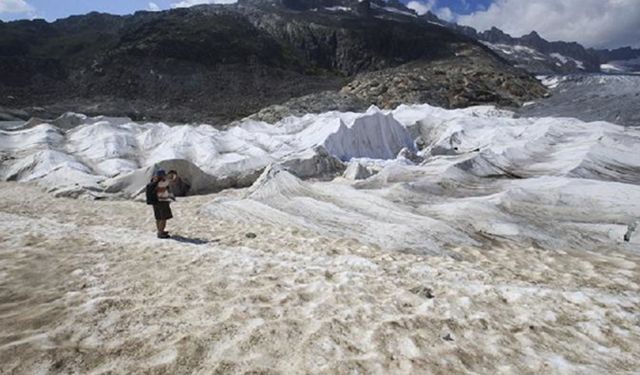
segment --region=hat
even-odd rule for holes
[[[165,177],[166,175],[166,174],[165,170],[161,169],[159,169],[155,171],[154,176],[157,177]]]

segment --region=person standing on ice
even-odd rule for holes
[[[154,214],[156,220],[157,234],[157,238],[166,239],[171,237],[166,230],[166,224],[168,220],[173,218],[172,212],[170,206],[170,201],[175,199],[170,189],[170,178],[167,178],[166,172],[160,168],[154,174],[150,182],[146,187],[146,200],[148,204],[153,206]]]
[[[625,235],[624,236],[624,240],[625,242],[629,242],[631,241],[631,237],[636,230],[637,230],[638,226],[640,226],[640,220],[639,220],[635,222],[629,225],[628,224],[628,229]]]
[[[177,171],[171,169],[167,174],[170,181],[170,190],[173,195],[177,197],[182,197],[187,196],[191,187],[188,181],[185,180],[178,175]]]

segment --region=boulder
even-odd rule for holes
[[[300,179],[316,178],[329,178],[341,173],[346,169],[345,164],[335,157],[329,154],[323,146],[318,146],[313,149],[307,150],[290,158],[278,164]]]
[[[370,177],[376,173],[370,170],[359,162],[353,162],[349,164],[349,165],[343,175],[344,178],[351,180],[361,180],[366,179]]]
[[[398,159],[403,159],[408,161],[414,164],[421,164],[425,159],[413,150],[408,148],[403,148],[399,153],[398,155]]]

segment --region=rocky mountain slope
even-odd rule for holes
[[[597,56],[590,53],[581,45],[575,42],[550,42],[542,38],[538,33],[534,31],[519,38],[513,38],[496,28],[480,33],[479,39],[497,53],[511,61],[514,57],[519,58],[517,65],[535,74],[590,72],[600,72],[600,60]]]
[[[94,13],[48,23],[41,20],[0,23],[0,116],[7,119],[35,116],[52,117],[69,110],[90,114],[125,115],[134,119],[162,119],[166,121],[204,121],[215,124],[222,124],[300,97],[319,95],[325,99],[317,110],[338,109],[363,109],[373,104],[385,107],[401,100],[422,101],[453,107],[482,103],[517,105],[545,94],[545,88],[524,72],[514,68],[476,41],[418,18],[397,2],[334,0],[246,0],[227,6],[203,6],[159,12],[140,12],[126,17]],[[394,69],[422,77],[418,86],[396,86]],[[449,62],[457,66],[455,73],[441,71]],[[367,74],[384,71],[370,82]],[[354,89],[376,85],[378,90]]]
[[[430,22],[442,25],[483,43],[495,52],[516,66],[524,69],[533,74],[562,74],[607,72],[622,73],[633,71],[640,71],[640,50],[627,47],[610,50],[588,49],[576,42],[555,41],[551,42],[544,39],[535,31],[521,37],[514,37],[495,27],[481,32],[469,26],[464,26],[444,21],[429,11],[428,13],[420,17]]]
[[[495,27],[485,31],[480,32],[471,27],[447,22],[440,19],[433,13],[429,12],[421,17],[433,23],[440,24],[468,37],[478,40],[490,48],[495,52],[516,66],[526,70],[533,74],[560,74],[594,72],[600,72],[601,59],[597,54],[586,49],[581,45],[575,42],[550,42],[542,38],[537,32],[533,31],[529,34],[518,38],[512,36]]]
[[[640,49],[636,49],[629,47],[625,47],[621,48],[613,49],[595,50],[591,50],[592,52],[597,54],[601,59],[601,61],[607,62],[616,60],[620,61],[636,59],[640,58]]]

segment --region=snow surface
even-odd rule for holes
[[[563,82],[564,82],[565,78],[564,76],[540,76],[536,77],[542,82],[542,84],[551,89],[555,89],[556,88]]]
[[[30,184],[0,182],[0,255],[1,259],[0,322],[3,342],[0,346],[0,372],[12,374],[182,373],[387,374],[633,374],[640,366],[640,253],[614,250],[613,245],[600,252],[504,245],[495,238],[488,247],[454,247],[448,257],[392,252],[337,233],[324,235],[275,222],[219,220],[200,210],[208,201],[234,197],[241,192],[229,190],[214,196],[197,196],[180,199],[172,207],[176,217],[167,227],[175,236],[173,240],[155,239],[153,216],[149,206],[130,201],[100,201],[57,199]]]

